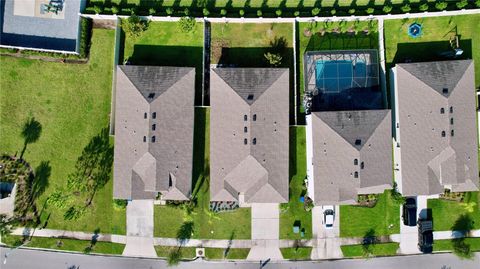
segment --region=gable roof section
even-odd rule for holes
[[[288,201],[288,158],[289,144],[288,140],[289,132],[289,69],[265,68],[218,68],[211,71],[210,97],[211,101],[210,122],[210,150],[211,182],[210,186],[212,201],[239,201],[239,194],[244,194],[244,201],[248,203],[259,202],[279,203]]]
[[[314,190],[315,204],[319,205],[332,204],[351,204],[356,202],[358,194],[367,193],[381,193],[387,188],[391,188],[391,178],[387,176],[392,170],[391,156],[392,152],[391,135],[391,115],[390,110],[364,110],[360,111],[314,112],[311,115],[312,119],[313,163]]]
[[[118,66],[117,71],[115,117],[115,137],[114,180],[114,197],[126,199],[143,199],[147,197],[155,196],[156,192],[161,192],[166,199],[179,200],[186,200],[190,195],[193,152],[193,141],[195,73],[194,68],[146,66],[127,66]]]
[[[401,156],[401,190],[404,195],[429,195],[441,193],[445,187],[450,187],[454,190],[472,191],[477,190],[479,185],[478,174],[477,150],[478,146],[476,122],[476,108],[473,60],[456,60],[451,61],[399,64],[395,67],[398,107],[396,112],[398,115],[399,137]],[[442,90],[448,88],[448,93]]]

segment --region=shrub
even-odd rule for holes
[[[90,42],[92,27],[92,23],[90,19],[85,18],[81,17],[81,28],[80,41],[79,46],[80,44],[79,50],[79,54],[81,58],[86,58],[88,55],[90,46]]]
[[[121,199],[114,199],[114,207],[120,209],[125,209],[128,203],[127,200]]]
[[[173,266],[178,265],[181,259],[181,254],[180,249],[176,249],[178,250],[173,250],[168,254],[167,261],[168,266]]]
[[[97,5],[96,4],[93,8],[93,9],[95,13],[95,14],[99,14],[102,13],[103,9],[101,6]]]
[[[292,14],[296,17],[298,17],[300,14],[300,12],[298,11],[296,11]]]
[[[261,10],[257,10],[257,15],[258,17],[262,17],[263,14]]]
[[[133,15],[126,19],[127,20],[123,19],[121,23],[122,28],[126,35],[130,37],[135,38],[139,37],[148,27],[148,21],[141,20],[140,17],[136,16],[137,15]]]
[[[193,31],[194,28],[196,23],[195,18],[189,17],[182,17],[179,21],[179,26],[182,32],[189,32]]]
[[[356,10],[352,8],[353,9],[349,9],[348,12],[349,14],[353,15],[354,14]]]
[[[448,5],[448,3],[443,1],[439,2],[436,2],[435,7],[436,9],[441,11],[446,9]]]
[[[205,15],[205,17],[210,15],[210,13],[208,9],[207,8],[203,8],[203,12],[202,10],[204,17]]]
[[[264,54],[264,56],[268,63],[273,66],[278,66],[280,65],[282,60],[282,56],[278,53],[272,53],[268,52]]]
[[[478,8],[480,8],[480,0],[476,0],[475,2],[475,6]]]
[[[149,15],[153,15],[151,16],[155,15],[156,11],[154,8],[150,8],[149,11]]]
[[[407,13],[411,11],[411,8],[409,4],[405,4],[405,5],[401,7],[402,12]]]
[[[242,18],[245,14],[245,11],[242,9],[240,11],[239,9],[239,14]]]
[[[166,9],[166,14],[168,15],[172,15],[174,11],[173,9],[169,7],[169,8]]]
[[[373,14],[375,11],[375,9],[370,7],[371,8],[367,8],[366,11],[367,14]]]
[[[137,7],[132,7],[130,10],[130,15],[132,16],[136,14],[137,14]]]
[[[220,15],[225,16],[227,15],[227,10],[225,9],[221,9],[220,14]]]
[[[456,3],[456,5],[458,9],[462,9],[468,5],[468,0],[461,0],[461,1]]]
[[[429,7],[428,3],[424,3],[420,5],[419,8],[420,11],[426,11],[430,8]]]
[[[313,8],[311,12],[313,16],[317,16],[320,12],[320,8],[316,7],[314,8]]]
[[[111,8],[112,15],[113,14],[117,14],[119,12],[119,8],[115,5],[114,4]]]
[[[184,11],[184,15],[188,17],[190,14],[190,10],[187,8],[185,8]]]
[[[282,14],[282,10],[281,9],[277,9],[275,12],[278,17],[280,17]]]
[[[393,9],[391,5],[385,5],[383,8],[383,12],[387,14],[389,14],[392,10]]]
[[[335,15],[337,11],[335,10],[337,9],[333,9],[330,11],[331,15]]]

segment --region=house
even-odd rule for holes
[[[392,189],[392,153],[391,130],[391,115],[390,110],[378,110],[333,111],[323,112],[314,112],[307,116],[307,175],[308,196],[313,200],[315,205],[326,205],[355,204],[359,194],[383,193],[385,189]]]
[[[472,60],[454,60],[450,61],[397,64],[391,71],[391,83],[395,98],[394,112],[395,116],[395,179],[403,196],[432,195],[443,193],[445,188],[455,192],[470,191],[475,191],[479,189],[478,158],[477,153],[478,147],[476,117],[476,106],[474,64]]]
[[[194,112],[195,72],[194,68],[184,67],[137,66],[117,66],[115,116],[114,188],[114,197],[120,199],[154,199],[160,192],[162,200],[188,200],[191,194],[193,150]]]
[[[231,202],[236,205],[247,206],[252,203],[287,203],[289,198],[289,70],[282,68],[215,68],[211,70],[210,95],[211,108],[210,115],[210,191],[211,203]]]
[[[80,13],[86,5],[86,0],[0,0],[0,47],[7,47],[35,49],[53,50],[65,52],[79,52]]]

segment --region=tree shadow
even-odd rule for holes
[[[373,247],[377,242],[378,241],[376,236],[375,234],[375,230],[373,229],[369,229],[365,234],[363,237],[362,242],[362,249],[365,257],[366,256],[367,257],[372,256],[373,252]]]
[[[24,145],[20,155],[20,159],[22,159],[27,147],[27,145],[36,142],[39,138],[41,134],[42,130],[42,126],[40,122],[39,122],[33,117],[31,117],[24,123],[21,134],[24,140]]]
[[[180,245],[184,245],[191,237],[193,233],[194,229],[194,223],[190,221],[186,222],[185,221],[177,232],[177,239],[180,244]]]
[[[49,178],[51,174],[52,169],[49,161],[42,161],[39,165],[35,170],[32,184],[31,185],[31,192],[32,198],[33,200],[37,199],[40,195],[44,193],[49,184]]]
[[[452,231],[457,231],[461,232],[464,236],[468,236],[473,228],[474,228],[474,222],[469,214],[461,214],[463,215],[459,216],[451,228]]]

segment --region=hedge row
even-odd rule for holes
[[[89,53],[90,47],[90,41],[92,33],[92,20],[87,18],[81,17],[80,24],[81,29],[79,46],[79,54],[80,58],[87,58]]]
[[[296,9],[292,8],[285,8],[277,9],[271,8],[265,9],[243,8],[228,8],[230,9],[195,7],[186,8],[176,7],[162,8],[158,7],[129,5],[128,7],[120,7],[116,5],[103,5],[90,2],[84,13],[89,14],[104,14],[109,15],[113,14],[124,15],[132,15],[132,14],[144,16],[150,15],[157,16],[175,16],[179,17],[183,16],[204,17],[240,17],[253,18],[258,17],[273,18],[282,17],[286,18],[291,17],[305,17],[320,16],[324,17],[333,16],[370,15],[394,14],[415,13],[428,11],[455,10],[480,8],[480,0],[470,1],[464,0],[454,2],[450,1],[425,2],[396,5],[372,6],[337,7],[321,8],[317,7]]]

